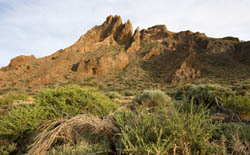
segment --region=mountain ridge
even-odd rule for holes
[[[130,20],[123,23],[120,16],[108,16],[102,25],[95,26],[80,37],[80,39],[70,46],[60,50],[48,56],[40,58],[36,58],[33,56],[19,56],[11,60],[9,65],[0,69],[0,89],[16,88],[21,89],[39,89],[42,87],[50,85],[62,85],[70,83],[85,85],[96,85],[112,89],[126,89],[130,87],[136,87],[132,89],[152,87],[159,87],[162,85],[177,84],[196,79],[213,77],[235,79],[239,78],[248,79],[250,71],[250,42],[242,42],[237,38],[232,37],[218,38],[214,38],[208,37],[203,33],[187,31],[182,31],[177,33],[169,31],[165,25],[156,25],[149,28],[140,30],[138,26],[134,32]]]

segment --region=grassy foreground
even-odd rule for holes
[[[0,107],[10,106],[5,113],[1,114],[0,121],[0,154],[49,154],[53,155],[90,154],[150,154],[154,155],[181,154],[249,154],[250,144],[250,127],[248,118],[250,115],[250,96],[240,93],[235,90],[217,85],[205,84],[207,85],[186,85],[177,89],[166,92],[159,90],[146,90],[140,93],[136,93],[129,91],[124,94],[128,96],[137,94],[128,103],[127,98],[116,92],[107,92],[106,95],[96,90],[88,88],[82,88],[78,86],[67,86],[43,90],[34,97],[34,104],[29,104],[13,105],[10,103],[20,99],[27,100],[25,94],[17,95],[6,95],[1,98]]]

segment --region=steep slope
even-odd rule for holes
[[[48,86],[61,85],[69,83],[74,83],[84,85],[98,86],[103,88],[112,89],[125,89],[129,88],[138,89],[148,87],[159,87],[171,84],[177,84],[199,78],[219,78],[236,79],[241,78],[246,79],[250,78],[250,42],[240,42],[238,38],[229,37],[218,39],[208,37],[202,33],[194,33],[190,31],[184,31],[176,33],[168,31],[165,25],[157,25],[140,31],[138,27],[133,34],[132,25],[129,20],[124,24],[119,16],[108,16],[103,24],[99,26],[95,26],[84,35],[75,43],[66,49],[62,49],[49,56],[37,59],[33,56],[20,56],[12,59],[9,65],[0,69],[0,89],[4,90],[9,89],[39,89],[44,86]]]

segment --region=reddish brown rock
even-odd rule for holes
[[[178,33],[168,31],[165,25],[157,25],[140,31],[138,27],[132,35],[132,25],[129,20],[123,24],[120,16],[108,16],[103,24],[94,27],[85,34],[81,36],[79,40],[70,47],[58,51],[49,56],[37,59],[33,56],[20,56],[12,59],[9,65],[0,69],[0,89],[19,88],[27,89],[27,87],[39,89],[45,85],[61,85],[67,83],[83,84],[85,79],[93,79],[101,83],[105,86],[107,82],[112,81],[119,86],[124,86],[119,83],[127,83],[134,82],[135,83],[153,79],[159,82],[160,85],[183,82],[201,77],[221,77],[223,76],[232,77],[236,80],[238,76],[249,78],[250,67],[250,42],[239,42],[238,38],[229,37],[218,39],[208,37],[203,33],[187,31],[178,32]]]
[[[141,38],[142,40],[153,41],[161,40],[166,37],[167,37],[168,33],[166,32],[168,32],[166,26],[164,25],[158,25],[151,27],[147,29],[143,29],[141,32]]]
[[[28,66],[32,61],[36,60],[35,56],[31,55],[32,56],[26,56],[23,55],[19,56],[15,58],[13,58],[8,66],[8,69],[16,69],[16,70],[21,67]]]
[[[201,75],[200,67],[199,64],[200,64],[197,59],[195,55],[192,54],[186,58],[183,62],[179,68],[180,69],[177,69],[173,75],[172,80],[171,78],[171,83],[177,84],[175,83],[183,82],[200,77]]]
[[[123,24],[120,16],[108,16],[103,24],[99,26],[95,26],[84,35],[80,37],[80,39],[74,44],[65,50],[68,52],[75,51],[82,53],[89,51],[91,51],[92,46],[96,43],[101,42],[107,38],[110,37],[114,38],[114,40],[122,44],[126,43],[126,39],[127,40],[131,39],[132,31],[130,35],[130,30],[132,26],[130,22],[128,21],[127,23]]]
[[[139,50],[140,48],[140,31],[138,26],[137,29],[136,29],[134,34],[132,38],[132,41],[130,46],[127,50],[128,53],[132,53]]]
[[[159,55],[161,53],[161,49],[159,48],[155,48],[157,47],[153,48],[149,51],[150,52],[146,54],[144,58],[147,60],[149,60],[152,56],[157,55]]]
[[[5,72],[1,71],[0,72],[0,78],[5,78],[6,74],[5,76]]]
[[[114,56],[105,55],[100,57],[95,58],[86,60],[82,60],[78,65],[80,66],[76,69],[77,72],[82,73],[89,75],[104,75],[110,72],[113,72],[121,70],[127,66],[129,62],[129,60],[127,54],[124,52],[120,52],[118,55]]]
[[[120,32],[117,37],[117,39],[116,39],[118,43],[123,44],[127,46],[129,46],[127,45],[131,42],[132,36],[132,32],[133,34],[132,29],[133,31],[132,25],[129,19],[122,27],[121,31]]]

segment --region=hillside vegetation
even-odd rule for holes
[[[137,95],[127,103],[123,102],[126,96],[121,95],[117,98],[109,94],[120,94],[114,92],[104,95],[99,91],[72,85],[50,89],[43,90],[36,95],[33,104],[12,106],[7,113],[1,116],[0,120],[1,154],[24,154],[22,153],[31,154],[248,154],[250,141],[250,126],[249,121],[250,95],[241,95],[229,88],[209,84],[207,85],[186,85],[176,90],[165,92],[158,90],[147,90]],[[115,102],[118,98],[119,102]]]

